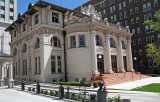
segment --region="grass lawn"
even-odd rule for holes
[[[160,93],[160,84],[151,84],[147,85],[144,86],[140,87],[138,87],[130,90],[133,91],[140,91],[149,92],[153,92]]]

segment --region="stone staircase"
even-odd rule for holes
[[[104,75],[105,78],[101,80],[99,80],[98,76],[95,81],[96,82],[104,81],[102,82],[104,82],[106,86],[117,84],[128,82],[132,81],[139,80],[147,78],[149,78],[149,76],[144,75],[139,72],[135,73],[137,72],[127,72],[123,73],[119,73],[105,74]]]

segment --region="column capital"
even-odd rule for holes
[[[97,32],[96,31],[92,31],[90,35],[92,36],[96,36],[97,34]]]
[[[111,38],[111,34],[106,34],[106,36],[104,36],[108,39]]]
[[[123,37],[121,36],[119,36],[118,39],[119,42],[122,41]]]
[[[130,44],[131,44],[131,40],[127,40],[127,43]]]

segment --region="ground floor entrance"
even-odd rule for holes
[[[99,55],[98,53],[97,58],[97,64],[98,72],[100,72],[100,68],[102,68],[102,72],[104,75],[104,56],[102,55]],[[101,58],[99,57],[101,56]]]
[[[112,69],[113,72],[116,73],[118,72],[117,67],[117,57],[114,55],[111,56]]]

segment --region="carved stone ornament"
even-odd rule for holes
[[[98,11],[94,9],[96,8],[92,5],[88,5],[88,7],[84,6],[86,7],[82,7],[81,5],[81,13],[88,15],[93,17],[93,19],[102,20],[102,16],[101,12],[96,12]]]

